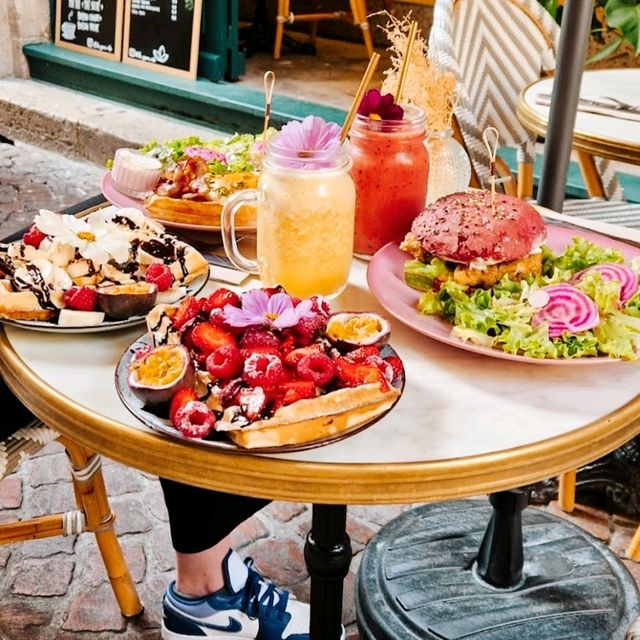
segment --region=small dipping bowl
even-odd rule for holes
[[[135,198],[143,199],[153,191],[162,173],[162,163],[156,158],[144,155],[136,150],[128,148],[121,148],[116,150],[111,171],[111,176],[114,187],[122,193]]]

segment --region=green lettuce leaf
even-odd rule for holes
[[[428,264],[418,260],[409,260],[404,263],[404,280],[412,288],[422,291],[431,291],[433,286],[434,280],[446,280],[451,276],[451,272],[443,261],[437,258],[433,258]]]
[[[574,274],[590,266],[611,262],[616,263],[623,263],[624,259],[620,251],[609,248],[601,247],[592,242],[580,237],[573,237],[569,246],[565,249],[564,253],[552,260],[552,263],[555,268],[562,270],[567,270]]]
[[[616,313],[601,319],[600,325],[593,329],[593,333],[598,341],[598,346],[600,351],[614,357],[629,360],[637,360],[636,348],[640,339],[640,330],[630,325],[628,321],[633,319],[622,313]]]
[[[574,285],[592,299],[597,305],[600,315],[614,313],[618,311],[618,304],[620,297],[620,290],[621,286],[619,280],[613,280],[607,281],[603,280],[600,273],[596,271],[589,271]]]

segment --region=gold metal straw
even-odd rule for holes
[[[403,89],[405,82],[408,70],[413,47],[417,31],[418,24],[417,21],[412,21],[410,26],[400,74],[395,96],[396,105],[400,103]]]
[[[491,205],[492,213],[495,213],[495,193],[496,171],[496,161],[499,138],[499,133],[497,129],[493,127],[487,127],[483,133],[483,140],[488,150],[490,157],[490,175],[491,197]],[[489,134],[493,135],[494,139],[493,144],[489,141]]]
[[[272,98],[275,81],[275,75],[273,71],[269,70],[264,73],[265,108],[263,130],[262,137],[263,145],[266,144],[266,137],[270,119]]]
[[[348,135],[352,123],[363,96],[380,59],[380,55],[376,52],[374,52],[371,57],[367,68],[359,85],[350,109],[343,124],[340,139],[341,143],[344,143]]]

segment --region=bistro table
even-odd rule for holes
[[[402,397],[392,411],[366,429],[328,445],[287,454],[269,455],[225,451],[156,434],[131,415],[118,398],[114,382],[115,367],[128,346],[145,331],[142,325],[105,333],[52,334],[6,325],[0,333],[0,372],[23,402],[47,424],[91,450],[131,467],[194,485],[243,495],[313,503],[312,529],[305,544],[305,557],[311,578],[311,639],[335,640],[339,637],[343,580],[350,564],[351,550],[345,528],[347,504],[363,505],[432,502],[501,491],[542,480],[605,455],[640,432],[640,367],[630,363],[610,363],[581,366],[544,366],[483,356],[434,341],[393,320],[391,343],[404,361],[407,379]],[[355,260],[348,287],[332,304],[335,309],[372,310],[387,315],[370,293],[366,281],[366,263]],[[630,577],[619,564],[612,579],[601,566],[597,584],[615,581],[618,599],[629,593],[628,610],[620,614],[622,625],[639,612],[637,593]]]

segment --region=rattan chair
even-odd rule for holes
[[[518,170],[515,176],[500,158],[495,166],[503,179],[500,184],[506,193],[525,198],[532,197],[536,137],[526,130],[515,115],[519,92],[530,83],[553,71],[559,36],[559,28],[548,12],[535,0],[436,0],[429,42],[429,57],[440,68],[451,72],[457,77],[460,100],[455,110],[454,125],[457,139],[463,143],[470,157],[473,169],[472,186],[489,187],[490,156],[482,138],[483,130],[490,125],[498,129],[502,146],[517,148],[518,153]],[[577,157],[590,199],[565,201],[562,211],[580,217],[640,228],[640,205],[625,202],[623,192],[610,161],[578,152]],[[562,509],[570,512],[574,509],[576,475],[574,470],[560,476],[558,501]],[[640,561],[640,529],[626,552],[632,558]]]
[[[316,42],[317,24],[319,20],[344,20],[360,27],[368,57],[372,55],[374,51],[372,39],[367,18],[366,0],[349,0],[350,11],[321,12],[305,14],[294,14],[291,10],[291,0],[278,0],[278,4],[276,20],[276,29],[273,58],[280,59],[285,24],[292,24],[296,22],[311,22],[309,43],[315,47]]]
[[[77,509],[59,514],[47,515],[19,521],[0,524],[0,545],[60,535],[76,535],[86,531],[94,533],[116,599],[123,615],[129,617],[139,614],[143,609],[114,530],[115,517],[109,505],[101,469],[101,460],[99,456],[88,451],[76,443],[50,429],[37,419],[0,441],[0,481],[15,470],[23,460],[33,455],[48,444],[56,440],[65,448],[69,459]]]

